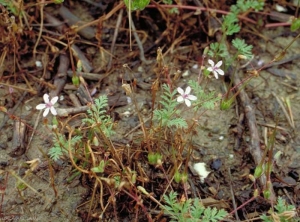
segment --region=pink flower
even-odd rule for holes
[[[44,118],[45,117],[48,115],[49,111],[50,110],[53,115],[57,115],[57,113],[54,107],[54,105],[57,101],[58,100],[58,96],[53,97],[50,102],[49,100],[49,96],[48,94],[44,94],[43,98],[45,103],[44,104],[40,104],[36,106],[36,109],[40,110],[45,109],[45,110],[43,114]]]
[[[185,103],[189,108],[191,105],[191,101],[193,101],[197,99],[197,97],[193,95],[190,95],[191,90],[192,89],[188,86],[185,91],[182,88],[178,87],[177,90],[180,95],[179,97],[178,95],[177,102],[181,103],[184,102],[185,102]]]
[[[220,68],[222,64],[222,61],[220,61],[215,65],[213,61],[209,59],[208,62],[211,66],[212,67],[207,68],[208,71],[213,72],[214,75],[216,79],[218,79],[218,75],[224,75],[224,71],[221,69]]]

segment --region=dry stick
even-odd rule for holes
[[[50,14],[46,12],[44,12],[44,16],[47,22],[54,27],[61,33],[62,33],[64,28],[65,28],[64,23],[63,23],[59,20]],[[61,35],[57,33],[55,33],[58,35]]]
[[[89,61],[81,50],[74,44],[71,47],[72,51],[74,56],[78,58],[77,59],[81,61],[82,67],[83,71],[89,73],[93,68]]]
[[[136,130],[140,128],[141,127],[143,123],[141,123],[135,127],[127,133],[124,135],[124,139],[125,138]],[[145,125],[145,123],[146,123],[151,119],[153,118],[150,117],[146,118],[144,121],[143,119]]]
[[[56,89],[55,90],[51,90],[50,93],[49,92],[51,98],[52,98],[59,95],[59,94],[63,89],[66,83],[67,75],[67,70],[69,66],[69,59],[66,55],[62,54],[61,53],[59,64],[58,71],[54,79],[54,84],[56,87]]]
[[[300,59],[300,54],[295,54],[297,55],[294,55],[288,58],[280,60],[281,61],[275,62],[270,62],[270,63],[265,65],[262,67],[253,67],[255,68],[251,67],[251,69],[249,66],[249,69],[254,70],[252,69],[256,69],[261,70],[266,69],[270,67],[281,65],[286,63],[291,62],[295,60]]]
[[[83,72],[75,71],[76,75],[81,76],[85,79],[89,80],[93,80],[101,82],[103,79],[107,77],[107,74],[89,73],[91,72]],[[73,72],[72,70],[68,70],[67,73],[69,77],[72,77],[73,76]]]
[[[228,172],[230,180],[229,182],[231,195],[232,197],[232,202],[235,214],[236,220],[239,221],[240,221],[237,211],[237,209],[234,193],[232,183],[232,176],[230,170],[230,168],[228,168]]]
[[[43,25],[44,13],[43,15],[44,11],[43,13],[44,10],[45,0],[42,0],[41,4],[40,5],[40,10],[41,22],[40,29],[39,33],[38,38],[35,45],[33,51],[34,57],[35,59],[35,54],[37,53],[36,49],[40,40],[42,35]]]
[[[131,21],[131,24],[134,36],[138,45],[140,52],[140,58],[143,63],[147,64],[151,64],[153,62],[148,60],[147,60],[144,55],[144,50],[142,44],[142,42],[140,40],[138,35],[133,21]]]
[[[81,50],[74,44],[71,47],[73,54],[77,59],[81,60],[82,66],[84,71],[86,72],[90,72],[93,68],[89,61]],[[45,12],[45,18],[47,21],[49,23],[56,27],[56,28],[61,34],[63,31],[66,27],[63,25],[62,25],[61,21],[60,21],[50,14]],[[51,40],[55,41],[54,39]]]
[[[41,109],[36,119],[32,132],[26,147],[25,152],[27,152],[29,148],[34,135],[36,131],[36,129],[39,123],[40,118],[42,111]]]
[[[114,54],[115,49],[115,45],[116,41],[119,31],[119,27],[120,27],[123,15],[123,11],[125,10],[121,9],[119,13],[115,29],[113,38],[110,51],[111,54],[110,55],[107,67],[107,70],[110,70],[111,68],[112,58]]]
[[[287,132],[289,130],[287,129],[279,126],[273,125],[275,124],[270,124],[261,122],[257,122],[258,125],[264,126],[268,128],[272,128],[275,129],[275,128],[279,130]]]
[[[57,112],[57,115],[63,117],[65,117],[71,114],[75,114],[85,112],[90,108],[87,106],[80,106],[82,107],[62,108],[56,108]]]
[[[295,128],[295,127],[289,115],[287,109],[286,111],[285,107],[281,101],[278,97],[274,92],[271,92],[272,94],[276,99],[276,100],[280,106],[283,111],[284,114],[290,125],[294,130]]]
[[[14,107],[10,110],[9,111],[10,114],[14,114],[14,113],[21,103],[27,94],[27,92],[24,92],[23,94],[18,101]],[[3,119],[3,120],[0,126],[0,131],[6,123],[8,121],[9,117],[7,114]]]
[[[241,89],[239,94],[238,95],[241,101],[241,104],[244,109],[245,115],[247,120],[247,124],[249,128],[250,134],[251,137],[249,146],[250,152],[254,160],[256,165],[259,165],[262,159],[262,153],[260,147],[260,141],[257,126],[254,107],[252,103],[244,89]],[[260,183],[263,188],[266,188],[267,184],[266,177],[263,173],[259,179]],[[237,85],[241,83],[241,81],[237,73],[233,73],[233,80],[235,85]],[[271,192],[270,199],[272,203],[276,200],[272,185],[270,188],[270,194]]]
[[[13,88],[18,90],[25,91],[27,93],[28,92],[32,94],[37,94],[37,91],[32,89],[29,89],[25,88],[12,85],[1,82],[1,86],[2,85]]]
[[[75,25],[79,25],[87,22],[83,22],[70,11],[66,7],[62,6],[61,6],[58,12],[59,12],[60,16],[62,16],[66,21],[70,27]],[[78,31],[78,33],[82,36],[87,39],[91,39],[95,37],[96,32],[94,28],[90,27],[86,27]]]
[[[122,0],[118,5],[113,8],[109,13],[102,16],[98,19],[91,22],[85,24],[77,28],[76,31],[78,31],[85,28],[86,27],[97,24],[100,22],[104,21],[108,19],[112,16],[113,16],[115,12],[116,12],[124,7],[124,4]]]

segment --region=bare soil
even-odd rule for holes
[[[149,64],[141,61],[139,48],[134,40],[131,52],[129,44],[128,15],[124,9],[112,59],[110,64],[111,47],[119,11],[116,11],[110,18],[91,26],[99,31],[94,38],[88,39],[76,34],[68,29],[60,33],[45,20],[45,37],[40,39],[34,58],[33,47],[38,38],[40,19],[40,6],[25,8],[28,18],[33,18],[29,21],[29,28],[25,23],[21,32],[15,34],[15,40],[3,40],[0,45],[4,59],[1,68],[0,106],[9,110],[0,114],[0,221],[148,221],[149,219],[132,198],[121,191],[115,191],[114,201],[105,186],[103,196],[104,206],[108,205],[104,212],[99,201],[92,200],[93,194],[97,200],[100,195],[100,188],[93,190],[95,180],[81,174],[69,180],[76,173],[68,157],[56,162],[51,161],[47,155],[49,149],[53,144],[51,137],[52,131],[48,126],[52,120],[51,114],[45,120],[40,112],[34,108],[42,102],[43,93],[54,92],[44,82],[54,83],[59,65],[59,57],[62,53],[69,57],[68,44],[76,44],[82,51],[90,63],[92,68],[90,72],[98,74],[99,80],[85,79],[89,90],[97,89],[93,99],[105,93],[110,99],[109,113],[115,118],[117,135],[112,139],[120,153],[128,152],[126,145],[130,143],[132,158],[124,159],[124,166],[134,166],[140,177],[142,170],[150,180],[146,182],[138,178],[138,185],[144,185],[159,201],[168,184],[161,171],[148,165],[142,146],[139,140],[143,135],[141,128],[137,127],[140,123],[134,106],[127,103],[122,84],[135,79],[137,87],[135,91],[138,106],[145,119],[151,112],[151,86],[156,77],[156,49],[161,46],[164,54],[164,62],[172,79],[177,70],[190,73],[175,81],[173,85],[185,87],[190,79],[198,79],[198,70],[191,68],[200,62],[203,49],[211,42],[216,41],[216,35],[207,36],[209,14],[189,15],[192,11],[180,10],[179,15],[168,15],[166,9],[147,8],[139,13],[132,13],[135,25],[143,42],[146,58]],[[196,132],[192,139],[193,154],[189,162],[205,162],[211,174],[203,182],[189,171],[187,187],[189,198],[202,197],[206,206],[222,208],[229,212],[235,210],[232,203],[233,193],[238,207],[253,196],[254,186],[247,176],[254,173],[256,164],[250,149],[252,141],[241,100],[239,96],[229,110],[219,110],[219,103],[214,110],[202,110],[198,117]],[[298,38],[284,55],[286,62],[278,65],[274,64],[260,72],[259,76],[251,79],[245,90],[255,110],[255,115],[262,153],[266,142],[277,123],[277,129],[274,153],[281,151],[280,159],[273,164],[272,183],[275,196],[282,196],[299,211],[300,201],[300,134],[300,103],[299,80],[300,41]],[[239,36],[254,46],[254,59],[237,73],[243,81],[250,75],[247,70],[269,62],[294,39],[295,35],[286,27],[267,28],[257,25],[255,34],[250,34],[246,21],[241,21],[243,28]],[[119,2],[103,1],[103,6],[97,9],[86,1],[65,1],[64,5],[85,22],[97,19],[115,8]],[[238,210],[238,215],[241,220],[249,221],[268,211],[271,204],[262,198],[258,198]],[[225,85],[229,84],[231,76],[229,72],[219,80],[212,78],[202,84],[205,90],[225,94]],[[73,87],[69,76],[59,95],[59,108],[70,108],[75,106],[70,100],[69,94],[79,92]],[[153,219],[157,221],[169,221],[166,216],[160,215],[159,208],[145,196],[139,194]],[[19,144],[14,141],[14,135],[20,128],[20,122],[25,123],[25,137]],[[50,13],[61,21],[65,20],[57,13],[60,5],[50,5],[44,7],[44,12]],[[30,167],[26,162],[37,158],[41,161],[33,172],[26,174]],[[286,113],[278,101],[284,102],[285,98],[289,98],[291,105],[290,113]],[[272,22],[268,17],[250,14],[251,19],[263,19],[265,23]],[[173,182],[172,185],[179,194],[184,194],[184,187]],[[72,117],[71,113],[68,117],[58,116],[59,122],[64,123]],[[12,15],[3,8],[1,18],[8,18]],[[50,39],[65,35],[61,40],[66,46]],[[42,69],[37,68],[35,64],[37,60],[44,62]],[[171,169],[168,158],[165,159],[165,169]],[[229,5],[220,5],[220,9],[229,11]],[[36,94],[21,89],[31,89],[35,90]],[[166,77],[162,76],[161,82],[167,82]],[[20,25],[20,18],[16,18],[16,24]],[[16,86],[13,90],[5,84]],[[186,117],[191,117],[192,113],[186,112]],[[127,63],[130,69],[122,67]],[[232,221],[238,220],[233,214]],[[44,81],[36,81],[43,76]],[[288,120],[288,116],[292,116],[292,122]],[[98,219],[103,211],[103,219]],[[70,62],[68,70],[73,69]],[[14,45],[18,50],[11,50]],[[190,0],[185,4],[192,4]]]

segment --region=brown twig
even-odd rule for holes
[[[80,50],[74,43],[71,47],[73,54],[77,59],[81,61],[82,67],[82,69],[85,71],[83,72],[87,72],[89,73],[93,68],[89,61],[81,50]]]
[[[26,149],[25,141],[26,131],[27,128],[26,127],[27,125],[23,122],[19,120],[15,120],[14,125],[13,136],[11,149],[12,149],[9,153],[9,155],[13,157],[17,157],[22,155],[25,153]]]
[[[232,184],[232,176],[230,170],[230,168],[228,168],[229,179],[230,181],[229,180],[230,189],[232,200],[232,202],[234,210],[236,221],[240,221],[237,211],[237,207],[235,199],[235,197]]]
[[[37,52],[36,49],[38,45],[42,35],[43,26],[44,18],[44,7],[45,3],[44,5],[45,0],[42,0],[41,3],[43,4],[40,4],[40,10],[41,22],[40,27],[41,25],[39,33],[38,38],[35,45],[33,49],[33,52],[34,58]]]
[[[153,62],[151,61],[150,61],[145,58],[143,46],[141,41],[140,40],[139,35],[138,37],[137,31],[136,29],[133,21],[131,21],[132,31],[133,29],[133,34],[138,45],[140,52],[139,50],[140,56],[140,58],[143,63],[147,64],[151,64]]]
[[[65,83],[66,85],[67,74],[67,70],[69,66],[69,59],[66,55],[62,54],[60,56],[60,60],[59,64],[58,71],[54,79],[54,84],[56,87],[56,89],[50,91],[50,97],[52,98],[59,95],[59,93],[63,90]]]
[[[90,72],[93,68],[89,61],[81,50],[74,44],[72,44],[71,48],[74,56],[79,60],[81,61],[83,70],[86,72]],[[47,21],[49,23],[56,27],[57,30],[61,33],[63,33],[63,31],[65,28],[64,24],[63,26],[61,22],[62,21],[60,21],[50,14],[45,12],[45,18]],[[54,39],[51,40],[55,41]],[[67,44],[64,45],[67,46]]]
[[[66,7],[62,6],[61,6],[59,10],[59,14],[64,18],[69,25],[70,27],[75,25],[79,25],[87,22],[83,22],[68,9]],[[94,28],[90,27],[86,27],[79,30],[76,29],[80,35],[87,39],[91,39],[94,38],[96,33]]]
[[[10,114],[14,114],[14,113],[19,106],[23,100],[27,95],[29,93],[25,92],[23,94],[18,101],[14,107],[10,110],[9,111]],[[8,120],[9,118],[8,114],[7,116],[4,117],[2,122],[0,126],[0,130],[1,130]],[[1,84],[3,84],[2,82]]]
[[[123,9],[121,9],[119,13],[118,18],[117,20],[115,29],[113,39],[111,45],[110,54],[111,52],[107,66],[107,70],[110,70],[111,68],[112,58],[114,54],[115,49],[115,45],[116,41],[119,31],[119,27],[120,27],[123,15]]]
[[[76,75],[81,76],[85,79],[88,80],[94,80],[99,81],[101,82],[104,78],[108,76],[107,74],[90,73],[88,72],[80,72],[76,71]],[[73,76],[73,72],[72,70],[68,70],[67,73],[69,77],[72,77]]]
[[[254,160],[256,165],[260,165],[262,158],[262,153],[260,147],[260,141],[257,126],[255,114],[255,109],[252,103],[244,89],[240,89],[240,93],[238,95],[241,101],[241,105],[244,109],[245,114],[247,123],[251,137],[249,146],[250,152]],[[260,178],[259,178],[261,186],[266,189],[267,184],[266,177],[263,173]],[[241,81],[237,73],[233,73],[233,80],[236,85],[240,83]],[[272,185],[269,192],[271,193],[270,198],[271,202],[275,201],[275,196]]]

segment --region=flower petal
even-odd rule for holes
[[[191,91],[191,87],[189,86],[188,86],[185,91],[185,95],[189,95]]]
[[[50,109],[48,108],[46,108],[43,114],[43,115],[45,118],[48,114]]]
[[[44,94],[43,97],[44,101],[46,104],[49,103],[49,95],[48,94]]]
[[[180,96],[178,97],[177,98],[177,102],[182,103],[184,100],[185,99],[181,96]]]
[[[197,97],[193,95],[188,95],[187,99],[190,100],[195,101],[193,100],[197,100]]]
[[[214,71],[213,70],[213,69],[214,68],[210,67],[206,69],[210,72]]]
[[[224,75],[224,71],[220,69],[217,69],[216,72],[218,72],[219,75]]]
[[[180,87],[178,87],[177,90],[180,95],[184,95],[184,90]]]
[[[221,60],[214,66],[217,67],[219,68],[222,64],[222,60]]]
[[[213,61],[209,59],[208,62],[213,68],[214,66],[214,62]]]
[[[58,100],[58,96],[56,96],[51,99],[51,104],[54,105]]]
[[[216,79],[218,79],[218,73],[215,71],[213,71],[213,73]]]
[[[190,100],[186,99],[185,98],[185,103],[188,108],[189,106],[190,108],[191,104]]]
[[[38,110],[41,110],[45,108],[46,108],[46,104],[40,104],[36,106],[37,111]]]
[[[57,115],[57,113],[56,109],[52,106],[50,109],[50,110],[53,115]]]

